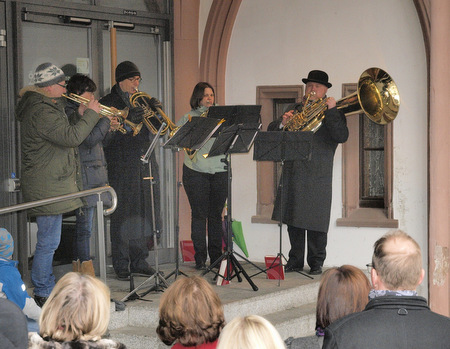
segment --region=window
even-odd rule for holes
[[[342,218],[337,220],[337,226],[374,227],[383,227],[394,228],[398,227],[398,221],[393,218],[392,199],[392,182],[393,176],[392,172],[393,150],[392,131],[393,123],[381,126],[370,121],[365,114],[347,116],[347,125],[349,129],[349,139],[342,145],[343,175],[343,182],[342,186],[343,200]],[[357,84],[344,84],[342,96],[351,95],[357,88]]]
[[[364,115],[359,115],[360,129],[360,194],[359,203],[360,207],[384,208],[384,194],[385,190],[384,181],[384,146],[385,142],[384,137],[384,126],[375,123],[371,121]]]

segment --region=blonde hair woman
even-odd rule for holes
[[[110,316],[110,290],[102,281],[88,275],[71,272],[62,277],[58,282],[43,307],[40,319],[40,335],[36,333],[30,334],[29,343],[29,348],[35,349],[42,348],[87,348],[113,348],[122,349],[127,348],[122,344],[109,339],[102,339],[108,328]]]
[[[257,315],[252,315],[244,317],[239,317],[235,318],[225,326],[220,336],[217,349],[252,349],[256,348],[261,349],[285,349],[285,345],[280,335],[273,325],[269,321],[262,317]]]

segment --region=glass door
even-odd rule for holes
[[[140,70],[142,80],[138,90],[158,99],[162,102],[164,113],[170,117],[167,107],[171,104],[170,98],[167,92],[169,84],[167,74],[170,69],[165,58],[168,54],[159,28],[154,26],[135,25],[131,27],[121,28],[119,24],[115,31],[116,65],[125,60],[134,62]],[[161,137],[154,151],[156,156],[159,167],[160,190],[162,229],[160,238],[159,263],[170,262],[174,257],[169,248],[174,244],[174,218],[175,197],[174,190],[175,184],[173,166],[173,154],[169,151],[161,148],[167,136]],[[109,93],[112,87],[111,74],[115,71],[111,67],[111,35],[110,25],[115,24],[108,22],[103,25],[102,41],[103,45],[103,72],[104,94]],[[149,258],[153,259],[154,255],[151,250]]]
[[[65,72],[66,76],[70,76],[77,72],[83,73],[92,77],[91,52],[91,27],[79,27],[60,24],[40,23],[23,21],[22,26],[23,33],[22,40],[22,46],[23,54],[21,55],[22,61],[23,73],[22,80],[23,86],[32,84],[32,78],[36,67],[40,64],[46,62],[51,62],[62,69]]]
[[[59,8],[48,6],[29,5],[17,9],[18,35],[19,79],[19,89],[32,83],[32,78],[37,65],[46,62],[51,62],[60,67],[68,77],[76,73],[82,73],[90,76],[98,84],[98,99],[108,93],[111,87],[110,40],[109,24],[111,19],[120,19],[118,13],[90,12],[85,9],[69,8]],[[166,42],[169,30],[160,20],[158,25],[149,25],[153,20],[137,17],[135,25],[127,19],[128,29],[117,29],[117,62],[131,59],[139,68],[143,78],[140,89],[161,100],[164,105],[170,105],[167,90],[171,85],[167,83],[167,73],[171,68],[164,58],[167,53]],[[171,153],[159,147],[156,154],[159,163],[161,183],[161,201],[163,228],[159,258],[161,263],[169,262],[175,257],[169,248],[173,247],[174,223],[173,211],[175,206],[174,199],[173,161]],[[31,234],[29,246],[35,245]],[[108,237],[108,250],[110,249]]]

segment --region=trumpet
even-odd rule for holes
[[[143,125],[139,124],[136,124],[126,119],[128,115],[128,108],[122,109],[124,110],[119,110],[115,108],[108,107],[100,104],[100,109],[99,114],[103,116],[112,117],[117,117],[120,124],[114,131],[118,131],[126,135],[127,131],[122,125],[123,124],[129,125],[133,132],[133,136],[136,136],[140,131]],[[69,95],[63,94],[62,96],[68,99],[88,107],[90,100],[86,98],[73,93],[67,94]]]

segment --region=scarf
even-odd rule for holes
[[[369,299],[373,299],[377,297],[386,296],[417,296],[417,292],[412,290],[394,290],[396,291],[388,290],[378,290],[372,289],[369,293]]]

